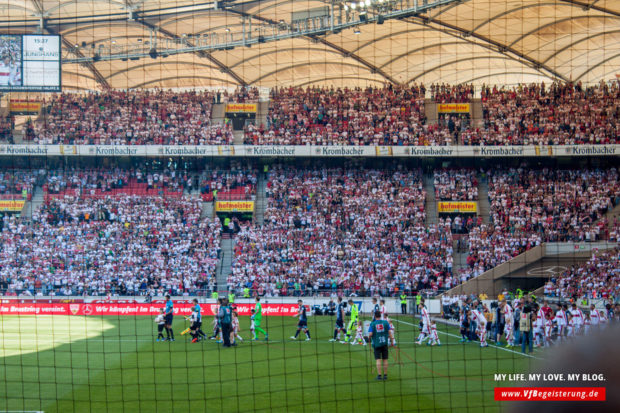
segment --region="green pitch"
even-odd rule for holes
[[[264,317],[263,324],[269,334],[270,341],[249,342],[249,317],[241,317],[242,336],[246,339],[236,348],[224,349],[213,341],[191,344],[187,336],[178,335],[187,325],[181,317],[175,317],[176,342],[155,342],[156,327],[150,317],[129,317],[1,316],[0,346],[0,411],[91,412],[254,412],[342,412],[454,411],[499,411],[501,406],[493,401],[494,373],[527,372],[537,359],[494,347],[482,349],[476,343],[460,344],[456,328],[438,325],[442,347],[417,346],[413,342],[419,333],[412,317],[402,317],[395,323],[399,354],[391,350],[388,382],[375,382],[374,360],[370,348],[328,342],[332,335],[334,323],[331,317],[310,317],[309,324],[313,339],[309,342],[289,340],[296,330],[296,319],[289,317]],[[211,334],[211,319],[204,318],[203,331]],[[400,364],[393,358],[399,355]]]

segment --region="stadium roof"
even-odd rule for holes
[[[118,60],[63,64],[63,87],[73,89],[178,87],[229,86],[244,84],[260,86],[315,85],[375,85],[387,82],[400,83],[424,82],[509,84],[558,79],[592,83],[615,77],[620,60],[620,1],[616,0],[472,0],[454,2],[419,15],[359,26],[359,30],[348,29],[337,33],[299,37],[229,50],[204,51],[136,60]],[[245,1],[220,1],[216,10],[212,1],[186,0],[0,0],[0,33],[36,33],[43,21],[43,32],[63,35],[64,59],[79,56],[84,50],[149,40],[152,30],[160,40],[173,39],[189,44],[197,34],[240,32],[251,23],[253,30],[274,23],[290,24],[292,13],[331,5],[333,1],[279,0]]]

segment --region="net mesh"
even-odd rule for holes
[[[619,127],[617,14],[613,2],[389,1],[217,1],[87,1],[32,1],[6,3],[0,26],[0,293],[0,411],[89,412],[250,411],[505,411],[511,406],[497,401],[494,389],[506,381],[496,375],[531,372],[550,358],[550,349],[606,326],[616,313],[605,305],[617,299],[618,201],[617,156],[599,157],[592,147],[615,148]],[[22,33],[47,42],[60,35],[56,61],[26,57],[32,44]],[[40,91],[62,86],[62,95]],[[392,12],[416,9],[393,18]]]

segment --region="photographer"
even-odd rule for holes
[[[532,353],[533,351],[532,326],[532,308],[529,302],[526,302],[523,307],[522,311],[519,318],[519,327],[521,339],[521,343],[522,353],[525,353],[526,345],[529,346],[529,352]]]
[[[518,345],[521,341],[520,322],[520,317],[522,313],[523,309],[523,303],[521,302],[517,302],[514,309],[513,321],[514,335],[514,345]]]
[[[503,315],[501,307],[499,306],[497,302],[491,302],[491,309],[493,316],[492,331],[491,329],[493,335],[492,339],[499,345],[501,337],[503,330],[504,323],[503,320]]]
[[[327,307],[328,307],[327,314],[331,316],[334,316],[336,313],[336,305],[332,298],[330,301]]]

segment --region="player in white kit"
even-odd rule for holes
[[[472,312],[472,321],[476,322],[476,333],[479,339],[481,347],[486,347],[489,345],[486,341],[487,330],[486,327],[487,321],[484,313],[482,304],[479,304]]]
[[[235,339],[237,339],[241,341],[243,341],[243,339],[240,335],[240,327],[237,310],[233,306],[232,319],[232,324],[233,332]]]
[[[387,313],[387,308],[385,304],[385,300],[381,298],[380,303],[380,309],[381,315],[383,320],[388,320]]]
[[[564,305],[560,306],[559,310],[556,313],[555,319],[558,329],[558,338],[559,340],[563,340],[565,336],[566,332],[567,324],[567,320],[566,311],[567,307],[564,303]]]
[[[590,323],[591,327],[593,330],[597,330],[600,326],[601,323],[600,316],[599,312],[596,310],[594,305],[590,305]]]
[[[553,318],[553,317],[551,313],[550,313],[546,315],[544,323],[544,331],[543,346],[548,347],[552,342]]]
[[[536,319],[534,323],[533,330],[535,346],[540,348],[544,342],[544,332],[545,316],[544,312],[540,306],[536,305]]]
[[[430,337],[430,316],[424,304],[424,299],[422,299],[419,308],[422,324],[422,329],[416,343],[420,345],[422,344],[422,342]]]
[[[356,333],[355,337],[351,343],[351,345],[362,345],[366,346],[367,344],[364,338],[363,331],[363,324],[361,320],[358,320],[356,328]]]
[[[509,303],[508,304],[505,299],[502,303],[502,309],[504,316],[505,323],[504,328],[504,332],[506,339],[507,343],[507,347],[514,347],[514,313],[512,308]]]
[[[438,335],[437,331],[437,327],[435,321],[431,321],[430,328],[430,340],[431,346],[437,345],[441,345]]]
[[[569,312],[565,315],[567,316],[566,337],[574,337],[576,332],[576,323],[574,318],[571,312]]]
[[[574,302],[570,311],[572,317],[574,326],[573,335],[581,335],[585,321],[584,315],[581,309],[577,307],[577,306]]]
[[[397,344],[396,336],[396,332],[392,321],[388,316],[386,312],[385,314],[385,320],[388,321],[390,328],[393,333],[394,337],[393,345],[396,346]]]
[[[602,327],[606,327],[609,322],[609,319],[606,311],[604,310],[599,310],[600,322],[600,326]]]

